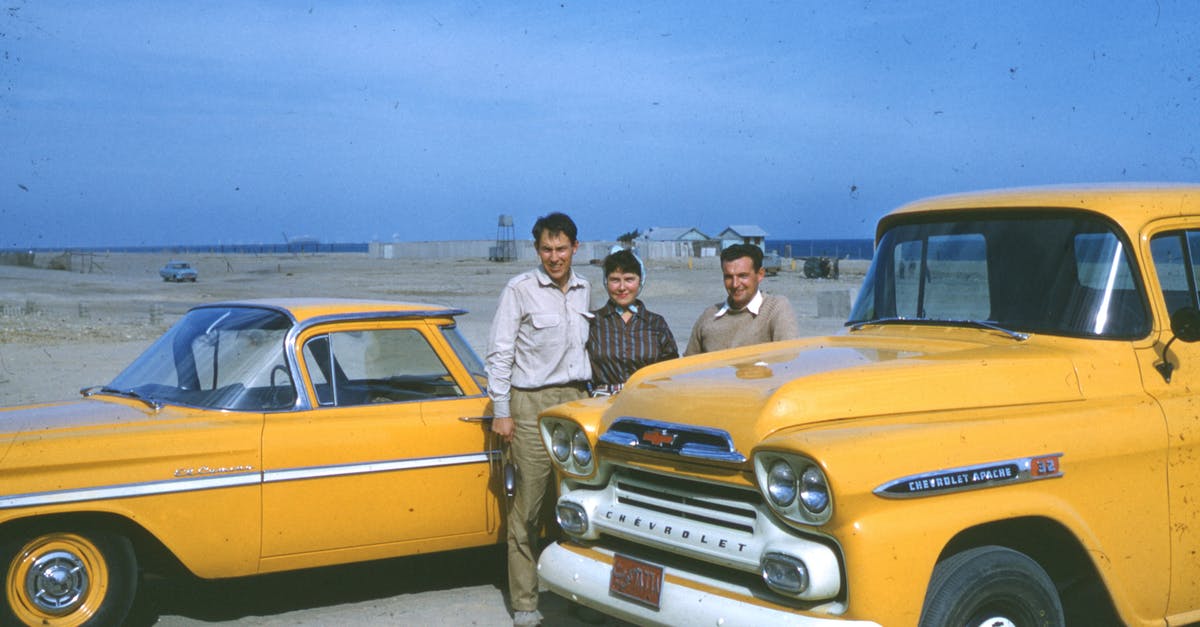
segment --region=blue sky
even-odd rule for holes
[[[693,226],[714,234],[730,224],[759,224],[776,238],[870,238],[875,220],[898,204],[933,194],[1008,186],[1083,182],[1198,181],[1200,168],[1200,2],[1164,0],[1093,2],[570,2],[88,2],[8,0],[0,14],[0,248],[282,242],[283,233],[334,242],[495,238],[499,214],[513,214],[518,236],[525,236],[537,216],[560,209],[576,218],[582,239],[605,239],[654,226]]]

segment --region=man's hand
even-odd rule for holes
[[[491,430],[502,438],[506,442],[511,442],[515,431],[515,425],[512,417],[494,417],[491,423]]]

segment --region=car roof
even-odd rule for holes
[[[376,318],[451,317],[466,314],[466,310],[438,304],[362,299],[328,298],[276,298],[272,299],[253,299],[202,304],[192,308],[197,309],[216,307],[245,307],[271,309],[285,313],[299,323],[321,318]]]
[[[1137,233],[1146,222],[1160,218],[1200,214],[1200,185],[1139,183],[1135,184],[1105,184],[1028,187],[961,193],[930,197],[906,204],[889,213],[879,224],[877,238],[895,221],[913,213],[979,209],[1018,209],[1041,208],[1072,209],[1097,212],[1110,217],[1131,233]]]

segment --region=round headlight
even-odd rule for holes
[[[779,507],[786,507],[795,501],[797,493],[797,481],[795,473],[790,464],[783,460],[775,460],[771,465],[768,471],[767,482],[767,491],[773,503]]]
[[[567,429],[562,425],[555,425],[551,431],[551,451],[555,458],[560,462],[565,462],[568,458],[570,454],[570,437]]]
[[[581,429],[575,429],[572,438],[572,444],[571,448],[573,457],[576,464],[581,467],[585,467],[589,465],[592,460],[592,454],[589,441],[585,432]]]
[[[830,501],[829,489],[824,474],[815,466],[808,466],[801,475],[800,482],[800,501],[807,510],[815,514],[819,514],[825,511]]]

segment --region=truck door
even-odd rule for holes
[[[1174,336],[1168,328],[1155,329],[1158,339],[1153,351],[1145,352],[1157,362],[1144,369],[1143,379],[1148,391],[1158,399],[1165,412],[1168,435],[1167,467],[1170,521],[1169,529],[1171,549],[1170,586],[1167,615],[1177,617],[1190,611],[1188,622],[1200,619],[1200,557],[1195,553],[1200,544],[1200,343],[1171,342],[1164,355],[1163,349]],[[1150,241],[1153,264],[1161,292],[1162,302],[1168,316],[1185,307],[1200,307],[1197,279],[1200,274],[1200,221],[1191,219],[1192,228],[1176,228],[1154,234]],[[1169,383],[1162,364],[1169,361]]]

